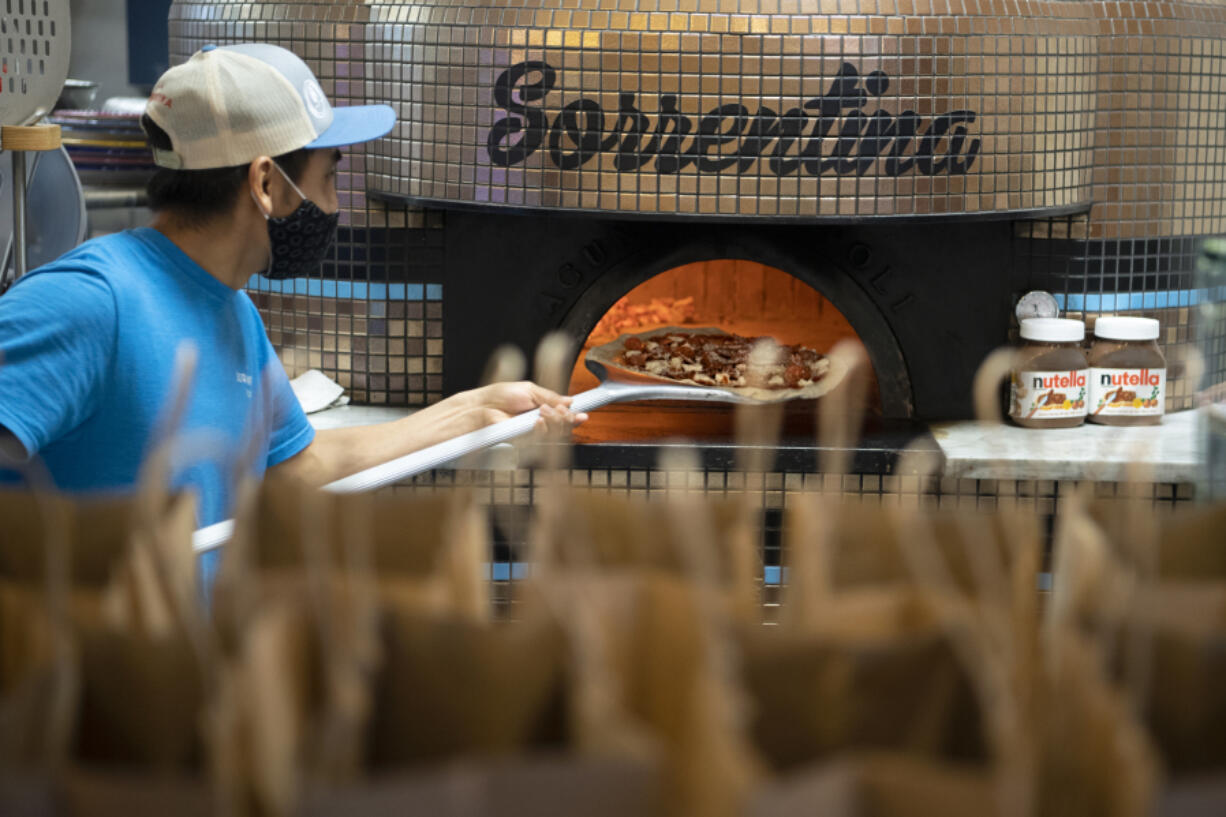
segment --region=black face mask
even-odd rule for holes
[[[266,215],[270,244],[270,266],[262,272],[265,277],[276,280],[310,276],[318,273],[321,265],[336,236],[340,213],[327,214],[303,194],[283,170],[277,166],[285,179],[302,198],[301,204],[287,217],[274,217]]]

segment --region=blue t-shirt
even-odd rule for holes
[[[97,492],[133,488],[172,388],[177,348],[186,341],[197,348],[196,373],[181,433],[190,438],[210,440],[205,457],[186,463],[176,472],[174,487],[194,490],[198,494],[200,526],[220,521],[230,515],[234,468],[250,433],[256,434],[258,473],[301,452],[315,435],[267,338],[260,316],[248,296],[213,277],[158,231],[145,227],[92,240],[22,278],[0,300],[0,421],[30,453],[39,455],[59,487],[66,492]]]

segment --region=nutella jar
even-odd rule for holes
[[[1094,330],[1095,339],[1089,354],[1090,370],[1090,420],[1098,423],[1121,426],[1157,424],[1161,421],[1165,405],[1166,361],[1157,344],[1160,323],[1156,319],[1136,317],[1104,316],[1097,319]]]
[[[1087,411],[1088,362],[1082,350],[1085,331],[1082,321],[1054,318],[1032,318],[1020,321],[1020,333],[1023,343],[1012,377],[1010,407],[1010,418],[1019,425],[1030,428],[1070,428],[1083,424]]]

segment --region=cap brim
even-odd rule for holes
[[[341,147],[375,140],[389,133],[394,126],[396,117],[393,108],[387,105],[334,107],[332,125],[304,148],[311,149]]]

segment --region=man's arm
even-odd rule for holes
[[[528,382],[496,384],[460,393],[397,421],[376,425],[318,431],[310,445],[296,455],[270,468],[267,476],[275,479],[288,478],[319,486],[538,407],[542,412],[542,425],[557,429],[567,429],[586,420],[586,415],[573,415],[568,410],[570,399]]]

